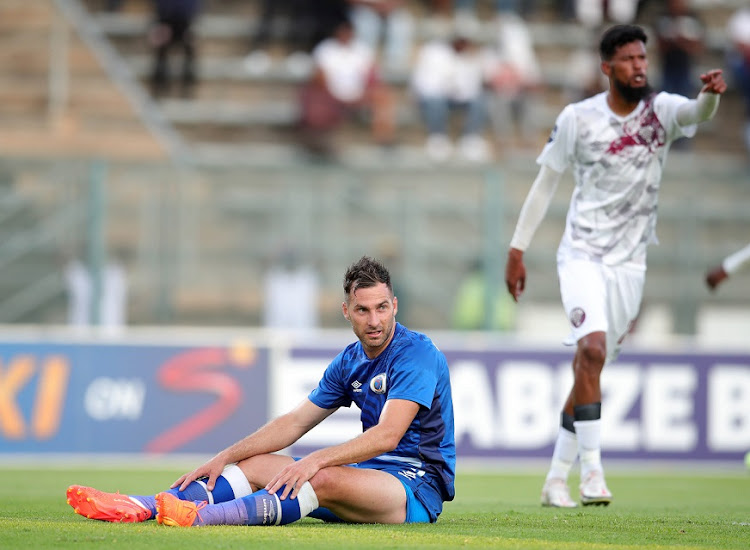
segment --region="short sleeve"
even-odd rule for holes
[[[324,409],[330,409],[342,407],[349,407],[352,401],[343,386],[343,380],[341,371],[342,365],[343,354],[339,354],[328,366],[317,386],[308,396],[311,402]]]
[[[654,109],[659,120],[666,129],[670,140],[671,141],[681,137],[693,137],[697,130],[697,125],[694,124],[682,127],[677,123],[677,113],[679,108],[691,100],[681,95],[663,92],[657,95],[654,101]]]
[[[576,127],[575,112],[572,105],[568,105],[559,115],[547,143],[540,154],[537,159],[538,164],[547,166],[558,173],[562,173],[566,170],[575,150],[575,139]]]
[[[394,359],[389,379],[390,386],[387,399],[402,399],[414,402],[428,409],[431,407],[438,381],[438,374],[439,358],[433,350],[421,345],[406,346]]]

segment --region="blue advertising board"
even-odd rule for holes
[[[245,345],[197,347],[158,345],[3,343],[0,347],[0,452],[108,453],[113,452],[187,452],[208,453],[234,442],[238,437],[237,425],[241,425],[245,433],[261,426],[267,420],[268,350]]]
[[[351,338],[350,334],[344,339],[310,346],[267,338],[252,344],[189,345],[121,343],[0,342],[0,453],[215,453],[299,403],[315,385],[328,363]],[[740,460],[750,448],[750,354],[636,351],[627,351],[603,372],[603,455],[610,458],[717,461]],[[572,383],[570,350],[544,350],[516,347],[479,348],[458,344],[441,347],[450,365],[455,413],[458,457],[490,459],[499,458],[549,457],[557,433],[560,410]],[[361,430],[357,410],[341,410],[327,419],[291,449],[298,454],[353,437]]]

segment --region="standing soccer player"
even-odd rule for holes
[[[430,339],[395,322],[399,304],[394,296],[389,271],[379,262],[364,256],[345,272],[342,311],[358,339],[337,355],[326,369],[317,387],[294,409],[220,452],[201,466],[177,479],[170,490],[154,496],[129,496],[76,485],[67,489],[68,502],[80,516],[114,522],[136,522],[156,518],[161,525],[176,526],[232,524],[247,525],[284,525],[309,515],[323,520],[359,523],[407,523],[436,521],[445,502],[454,498],[455,458],[453,409],[447,360]],[[361,411],[363,433],[348,442],[315,451],[299,460],[275,453],[291,445],[335,411],[354,403]]]
[[[658,194],[664,162],[671,143],[677,138],[694,136],[697,124],[712,118],[726,86],[721,70],[712,70],[700,76],[703,86],[696,99],[665,93],[654,93],[648,83],[647,37],[642,28],[632,25],[616,25],[605,31],[600,42],[601,71],[609,78],[609,90],[564,108],[537,162],[541,167],[522,208],[510,246],[505,275],[508,290],[517,302],[524,290],[527,277],[523,256],[544,216],[564,171],[571,166],[576,181],[557,258],[562,303],[571,327],[570,344],[578,343],[573,362],[574,383],[561,414],[561,425],[540,500],[544,506],[576,507],[568,492],[567,477],[577,457],[581,471],[580,498],[583,505],[609,504],[613,497],[606,484],[601,459],[601,402],[600,375],[604,365],[617,357],[620,345],[639,310],[645,277],[647,245],[654,243]]]

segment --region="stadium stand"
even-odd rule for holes
[[[292,240],[317,261],[326,294],[321,302],[335,305],[341,264],[363,252],[394,255],[412,326],[445,328],[449,325],[451,300],[441,298],[456,289],[464,268],[473,258],[504,250],[519,207],[535,173],[534,158],[539,150],[513,145],[497,152],[496,164],[475,166],[455,162],[436,171],[422,152],[423,133],[406,90],[407,73],[385,75],[400,93],[400,146],[387,154],[370,144],[367,127],[351,123],[342,136],[348,147],[337,165],[309,164],[295,143],[296,93],[304,75],[285,69],[283,47],[270,50],[275,62],[267,72],[252,75],[243,66],[252,26],[257,19],[256,3],[238,0],[206,0],[199,24],[199,84],[194,97],[169,96],[155,101],[146,91],[151,55],[145,38],[151,15],[147,0],[128,0],[114,13],[101,0],[4,1],[0,6],[0,75],[0,120],[9,130],[0,137],[4,178],[0,203],[0,227],[10,238],[0,244],[0,271],[5,301],[0,302],[0,322],[62,322],[64,297],[58,276],[61,249],[80,244],[94,220],[86,204],[97,185],[103,185],[104,247],[128,249],[131,286],[130,320],[134,323],[222,324],[257,323],[262,299],[259,291],[263,268],[273,248]],[[696,330],[696,312],[707,297],[701,270],[747,241],[746,186],[747,167],[740,135],[739,98],[729,93],[715,121],[701,130],[690,153],[673,152],[665,177],[659,229],[662,246],[652,251],[646,304],[669,307],[681,333]],[[551,2],[537,2],[541,6],[529,22],[546,80],[544,100],[534,118],[541,146],[561,105],[569,54],[587,39],[574,24],[556,22]],[[553,262],[569,192],[561,188],[531,252],[528,302],[558,305]],[[723,65],[723,24],[738,2],[698,2],[709,28],[708,51],[700,65]],[[748,307],[747,280],[739,277],[710,300],[716,305]],[[338,310],[328,309],[323,314],[324,326],[340,326]],[[490,264],[500,282],[503,254]],[[423,3],[414,1],[414,12],[424,17]],[[710,197],[702,193],[707,180],[712,180]],[[478,32],[489,36],[488,22]]]

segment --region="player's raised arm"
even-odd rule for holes
[[[677,113],[677,121],[682,126],[687,126],[704,122],[712,119],[718,108],[720,96],[726,91],[727,87],[721,69],[713,69],[700,76],[703,86],[696,99],[688,102],[681,106]]]
[[[700,92],[705,93],[709,93],[721,95],[726,91],[727,87],[723,77],[723,71],[720,69],[712,69],[701,75],[700,78],[704,85]]]

